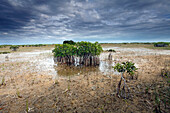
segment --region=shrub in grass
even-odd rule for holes
[[[0,52],[0,54],[7,54],[11,52],[9,52]]]
[[[74,45],[77,43],[71,40],[66,40],[62,42],[64,43],[62,44],[67,44]]]
[[[109,52],[117,52],[113,49],[108,49],[110,50],[106,50]]]
[[[19,46],[17,45],[13,45],[9,47],[11,48],[10,49],[13,51],[17,51],[18,48],[19,50]]]
[[[3,77],[1,82],[0,86],[3,85],[5,85],[5,77]]]
[[[168,42],[156,42],[158,43],[154,43],[154,47],[168,47],[170,43]]]

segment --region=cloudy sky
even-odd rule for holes
[[[60,43],[64,40],[84,41],[115,42],[142,42],[165,41],[170,41],[170,0],[0,0],[0,44],[20,44],[43,43]]]

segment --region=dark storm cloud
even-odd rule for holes
[[[6,41],[6,43],[14,41],[17,39],[18,43],[26,43],[30,42],[41,41],[38,43],[56,41],[60,42],[66,39],[80,40],[95,41],[114,41],[118,40],[125,41],[135,41],[139,40],[148,41],[154,41],[161,38],[165,41],[170,41],[170,1],[168,0],[121,0],[123,1],[117,0],[0,0],[0,39],[1,43]]]
[[[2,1],[4,0],[0,1],[0,31],[7,31],[8,33],[8,30],[13,30],[21,28],[21,26],[23,26],[28,22],[30,17],[32,16],[28,10],[22,9],[22,10],[19,8],[13,6],[9,3],[6,1]]]

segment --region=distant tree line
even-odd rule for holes
[[[99,43],[102,44],[153,44],[160,43],[158,44],[162,43],[166,44],[170,44],[170,42],[125,42],[121,43]]]
[[[21,45],[19,46],[26,47],[39,47],[46,46],[46,44],[34,44],[32,45]]]
[[[40,47],[50,45],[54,45],[52,44],[27,44],[23,45],[0,45],[0,48],[4,48],[12,46],[25,47]]]

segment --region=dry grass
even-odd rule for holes
[[[136,63],[138,67],[138,79],[136,80],[127,79],[127,83],[130,88],[130,99],[126,100],[116,97],[116,89],[120,76],[112,74],[105,75],[99,72],[88,71],[88,73],[68,78],[60,76],[58,76],[57,81],[47,74],[43,73],[33,72],[32,70],[36,69],[36,65],[34,63],[26,61],[20,62],[0,62],[0,82],[3,76],[5,79],[5,85],[0,86],[0,112],[7,112],[11,113],[16,112],[22,112],[26,111],[33,112],[43,112],[47,113],[64,112],[62,113],[71,112],[79,112],[77,113],[86,112],[99,112],[103,113],[124,112],[130,113],[131,112],[137,113],[140,112],[147,113],[153,112],[156,108],[160,107],[162,112],[169,112],[169,108],[170,106],[168,102],[169,96],[169,83],[167,77],[161,77],[161,71],[165,66],[169,66],[170,56],[168,55],[137,55],[132,52],[120,52],[114,53],[113,59],[114,58],[113,62],[131,61]],[[16,95],[17,88],[19,90],[19,94],[23,97],[19,99]],[[23,51],[30,51],[30,49],[24,50],[20,49]],[[157,93],[157,99],[161,101],[160,102],[155,99]],[[40,57],[34,57],[38,59]],[[23,73],[20,73],[21,69]],[[59,73],[63,70],[61,69]]]
[[[152,44],[127,44],[129,43],[125,44],[118,43],[116,44],[117,43],[111,44],[107,43],[109,44],[101,44],[103,48],[104,47],[118,47],[131,48],[142,48],[140,47],[145,48],[152,49],[165,50],[170,50],[170,46],[166,47],[154,47],[154,45]]]
[[[9,49],[11,47],[8,46],[4,48],[0,48],[0,52],[29,52],[39,50],[48,50],[54,48],[54,45],[46,45],[48,46],[36,47],[18,47],[20,48],[16,51],[11,51],[13,50]]]

